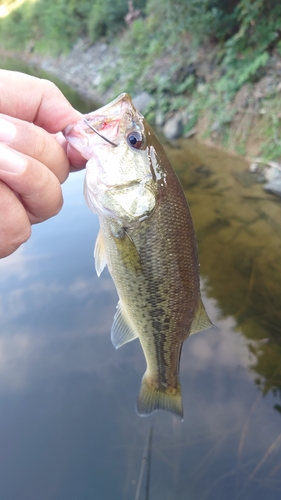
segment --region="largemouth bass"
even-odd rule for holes
[[[111,331],[111,339],[116,348],[138,337],[143,350],[147,365],[137,402],[137,412],[141,415],[148,415],[158,409],[164,409],[183,417],[182,399],[179,378],[179,367],[182,345],[189,335],[212,326],[201,301],[196,238],[189,208],[181,186],[163,148],[149,125],[135,108],[128,94],[122,94],[111,103],[87,115],[79,122],[68,126],[64,132],[66,140],[87,159],[84,193],[89,208],[99,216],[100,228],[94,251],[96,271],[99,276],[106,264],[118,290],[119,300]]]

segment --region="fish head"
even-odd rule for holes
[[[124,93],[110,103],[99,109],[86,115],[79,121],[66,127],[64,134],[68,142],[88,160],[86,170],[84,192],[87,203],[93,212],[104,217],[108,216],[117,219],[128,227],[136,225],[144,219],[148,217],[155,207],[157,196],[157,185],[155,173],[151,158],[151,141],[153,132],[142,116],[135,108],[129,95]]]

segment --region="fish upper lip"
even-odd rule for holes
[[[132,107],[132,100],[129,94],[128,94],[124,92],[124,93],[121,94],[115,99],[109,103],[98,109],[97,111],[99,114],[100,115],[108,115],[108,110],[112,110],[118,104],[123,102],[121,101],[125,101],[128,102]],[[118,114],[120,114],[120,109],[119,112]],[[116,116],[116,114],[113,115]],[[93,114],[94,115],[95,111]]]
[[[92,126],[86,118],[84,118],[84,123],[100,137],[105,141],[112,145],[112,146],[117,147],[118,145],[113,142],[99,132],[96,128]]]

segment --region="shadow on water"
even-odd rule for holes
[[[83,173],[70,175],[63,187],[65,206],[58,216],[33,228],[32,238],[13,255],[0,261],[0,500],[66,500],[134,500],[139,490],[139,500],[144,500],[148,490],[145,468],[140,479],[141,464],[146,465],[148,458],[143,445],[149,441],[151,419],[142,419],[135,414],[134,407],[145,363],[138,341],[132,342],[116,351],[112,348],[109,333],[117,301],[117,295],[108,272],[104,271],[99,279],[95,275],[92,253],[99,223],[86,207],[82,195]],[[194,335],[184,343],[181,365],[181,378],[185,416],[184,422],[165,412],[157,412],[154,416],[149,485],[149,500],[278,500],[281,492],[281,428],[280,424],[281,352],[280,272],[281,267],[280,202],[243,174],[248,166],[241,160],[188,139],[166,149],[183,185],[192,210],[198,241],[204,302],[211,318],[218,328]],[[83,113],[95,107],[62,85],[63,92]],[[10,69],[28,70],[14,62]]]

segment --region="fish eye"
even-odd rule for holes
[[[140,149],[142,147],[144,140],[143,142],[143,137],[141,133],[139,131],[135,130],[136,131],[131,131],[127,136],[127,141],[129,145],[136,149]]]

